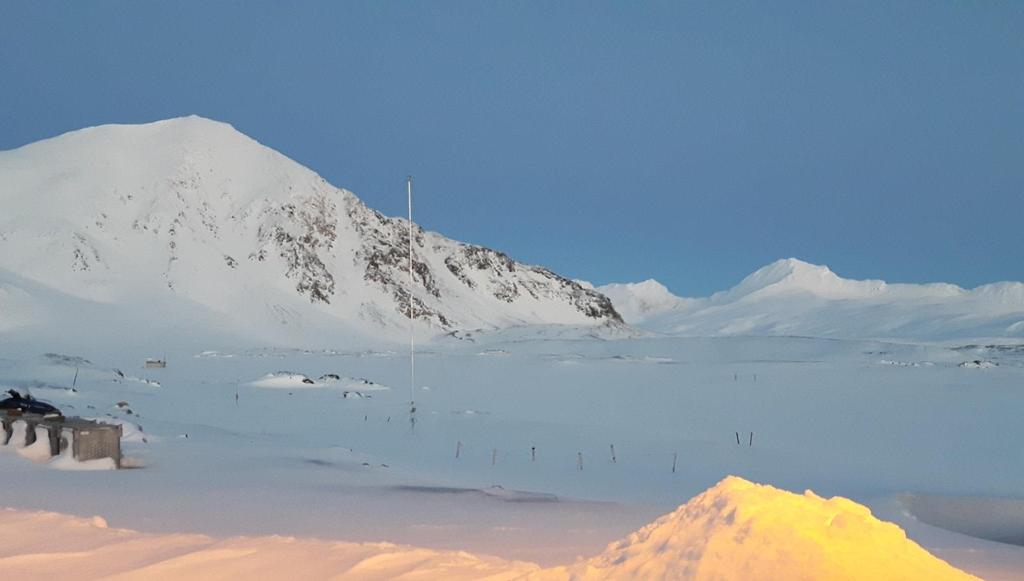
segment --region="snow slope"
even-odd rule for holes
[[[0,154],[0,332],[47,323],[47,314],[60,309],[60,294],[80,299],[75,312],[100,312],[103,305],[116,305],[124,326],[157,328],[173,319],[214,320],[208,327],[232,334],[294,344],[349,335],[389,336],[405,329],[410,300],[421,330],[429,334],[463,328],[495,328],[534,323],[598,324],[620,320],[606,297],[541,267],[522,264],[497,251],[454,241],[432,232],[415,229],[415,284],[408,283],[408,222],[380,215],[348,191],[334,187],[313,172],[222,123],[193,116],[141,125],[111,125],[82,129]],[[33,286],[46,288],[51,296],[42,298]]]
[[[611,284],[596,289],[610,297],[627,322],[651,331],[688,336],[741,335],[798,335],[837,338],[871,338],[933,340],[968,338],[1024,338],[1024,283],[1014,282],[993,283],[968,290],[951,284],[891,284],[878,280],[851,280],[840,277],[827,268],[791,258],[774,262],[752,273],[734,287],[705,298],[679,298],[653,280],[631,284]]]
[[[258,576],[263,578],[350,579],[643,579],[877,579],[967,580],[976,578],[953,568],[909,540],[898,526],[877,520],[866,507],[843,498],[824,499],[809,491],[798,495],[730,476],[688,503],[609,547],[600,555],[569,566],[542,570],[537,565],[453,551],[442,551],[381,543],[350,543],[280,537],[243,537],[217,539],[202,535],[150,534],[109,528],[103,518],[82,519],[53,513],[1,510],[0,559],[6,574],[19,578],[224,579]]]

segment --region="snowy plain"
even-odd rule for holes
[[[845,496],[880,509],[943,559],[987,578],[1021,578],[1024,550],[983,540],[985,524],[976,525],[971,537],[947,533],[912,517],[906,497],[1014,499],[1024,475],[1019,445],[1024,352],[956,346],[782,337],[593,339],[593,329],[580,328],[575,341],[561,327],[552,339],[524,339],[521,330],[440,339],[425,346],[418,359],[416,431],[409,424],[408,387],[374,390],[370,398],[346,399],[338,388],[268,389],[250,384],[271,373],[296,369],[313,378],[328,374],[367,378],[383,386],[408,386],[408,360],[401,347],[330,351],[277,348],[169,350],[167,369],[142,369],[143,359],[153,353],[124,345],[113,358],[108,347],[78,348],[73,358],[42,355],[41,346],[8,344],[0,369],[0,384],[33,392],[74,414],[115,418],[141,426],[146,439],[126,442],[126,453],[141,469],[68,473],[1,452],[4,506],[105,517],[112,525],[150,532],[237,535],[279,534],[363,541],[388,541],[436,549],[465,550],[556,566],[593,553],[731,474],[791,490]],[[963,368],[959,363],[979,356],[1000,364],[995,368]],[[1024,526],[1019,510],[991,526]]]

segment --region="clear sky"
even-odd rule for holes
[[[728,287],[759,266],[789,255],[828,265],[843,276],[906,282],[948,281],[967,286],[1024,276],[1024,1],[798,2],[225,2],[50,2],[0,1],[0,150],[86,126],[142,122],[194,113],[218,119],[299,161],[388,214],[404,212],[404,176],[415,175],[418,222],[451,237],[504,250],[514,257],[599,283],[658,278],[679,295],[700,295]]]

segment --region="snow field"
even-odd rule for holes
[[[467,550],[555,566],[598,552],[609,540],[623,536],[732,473],[792,490],[810,489],[872,503],[904,493],[1014,496],[1022,465],[1014,461],[1022,394],[1015,388],[1024,370],[1016,350],[984,349],[1000,366],[982,371],[957,367],[968,357],[962,346],[782,338],[661,338],[602,340],[571,338],[563,329],[555,338],[528,340],[516,332],[475,335],[473,341],[447,339],[425,345],[417,366],[424,390],[417,390],[417,423],[413,433],[408,422],[407,362],[400,350],[251,350],[211,344],[222,356],[195,357],[204,350],[167,349],[169,368],[134,372],[160,383],[159,389],[137,382],[114,381],[110,369],[138,367],[149,349],[109,356],[109,350],[75,352],[93,363],[79,366],[78,391],[66,391],[76,368],[39,355],[61,346],[26,347],[26,354],[0,361],[0,385],[30,386],[73,413],[130,422],[144,427],[148,442],[125,443],[125,452],[145,468],[67,476],[10,454],[0,455],[0,468],[13,485],[5,488],[5,505],[102,515],[116,525],[158,532],[194,531],[219,537],[273,533],[309,537],[389,541],[441,550]],[[300,370],[305,377],[362,377],[391,388],[366,399],[346,399],[338,389],[264,389],[245,383],[283,369]],[[970,567],[991,550],[987,545],[971,553]],[[984,415],[988,431],[973,429],[973,415]],[[931,363],[915,367],[884,364],[881,360]],[[954,563],[969,554],[952,552]],[[912,526],[898,513],[890,517]]]
[[[800,496],[730,476],[679,508],[608,547],[598,555],[571,565],[544,569],[536,565],[461,552],[440,551],[381,543],[349,543],[282,537],[241,537],[217,539],[201,535],[166,534],[158,535],[111,528],[103,518],[81,519],[58,514],[3,510],[5,527],[0,527],[0,557],[7,573],[20,577],[159,579],[220,579],[259,576],[267,578],[396,579],[533,579],[537,580],[654,578],[673,580],[748,579],[782,580],[803,579],[908,579],[961,580],[974,579],[933,556],[905,537],[900,527],[875,519],[867,508],[843,498],[824,499],[808,491]]]

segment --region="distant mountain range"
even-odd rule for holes
[[[915,340],[946,340],[970,338],[1024,338],[1024,282],[1003,282],[985,285],[969,290],[950,284],[891,284],[878,280],[853,280],[841,278],[828,268],[791,258],[777,261],[754,272],[734,287],[705,298],[683,298],[675,296],[655,280],[626,284],[610,284],[596,288],[609,297],[628,323],[646,330],[667,334],[697,336],[732,335],[796,335],[835,338],[881,338]]]

